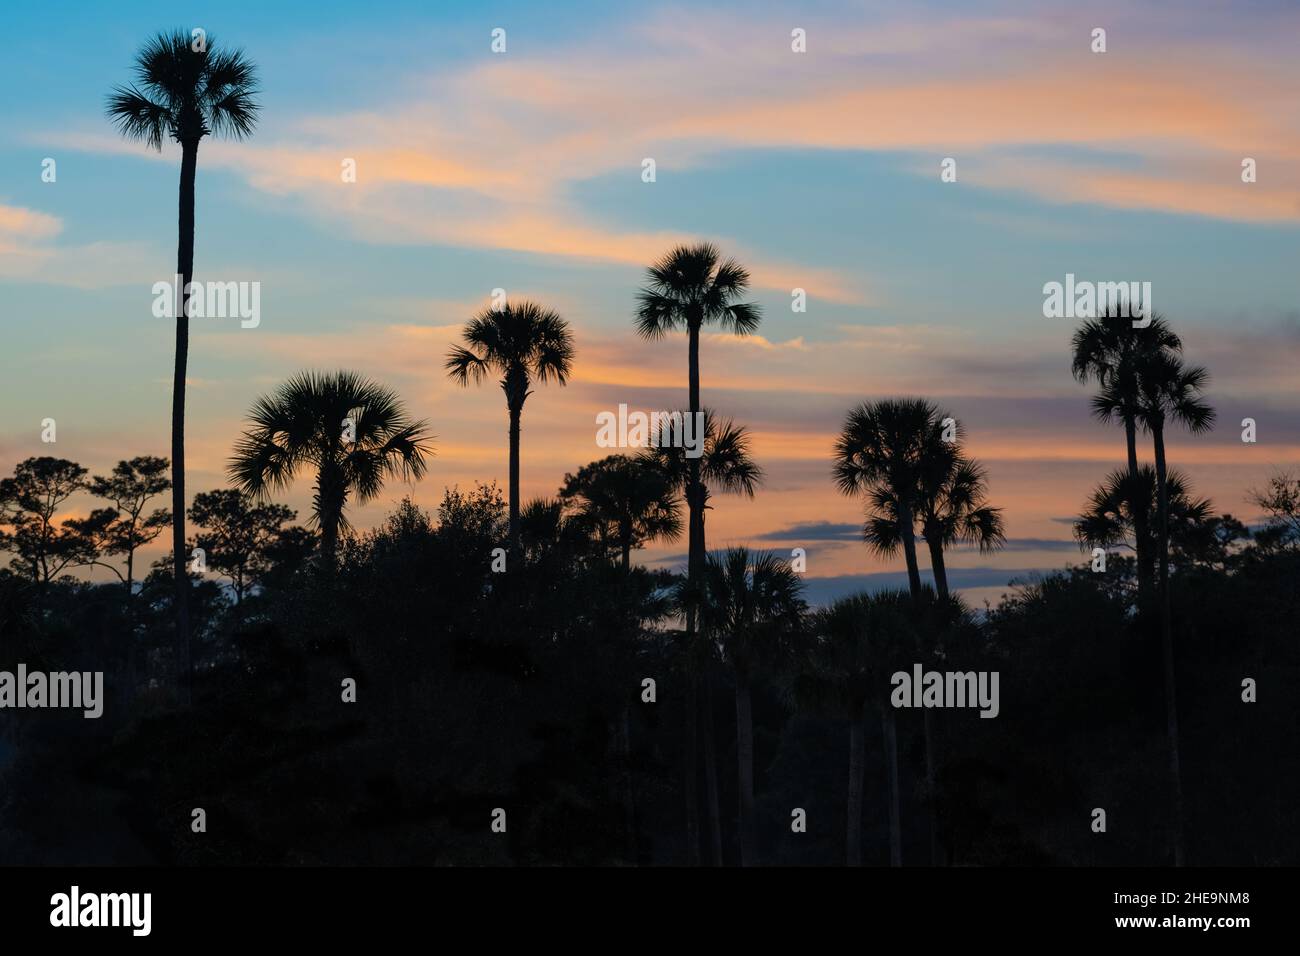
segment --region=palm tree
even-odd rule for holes
[[[754,759],[751,691],[755,669],[782,659],[782,647],[796,634],[806,605],[802,597],[803,581],[787,562],[770,553],[751,554],[746,548],[734,548],[708,557],[703,577],[700,613],[702,631],[718,643],[735,676],[741,866],[754,865],[757,861],[754,827]]]
[[[380,494],[385,478],[418,479],[426,472],[425,456],[432,453],[425,421],[410,421],[400,398],[393,391],[351,371],[324,373],[305,371],[290,379],[269,396],[258,399],[249,414],[252,425],[239,440],[227,470],[232,481],[241,491],[264,499],[270,492],[287,488],[301,469],[309,467],[317,471],[312,519],[321,532],[321,551],[327,567],[333,564],[340,530],[348,527],[344,511],[350,497],[363,504]]]
[[[915,522],[921,499],[921,481],[926,472],[953,455],[951,444],[943,441],[943,421],[947,416],[925,399],[887,399],[874,403],[865,403],[850,411],[836,444],[834,475],[839,490],[846,495],[867,494],[873,509],[891,511],[896,522],[895,541],[901,543],[906,560],[910,591],[915,602],[920,600],[921,584],[915,541]],[[954,424],[959,439],[961,429]]]
[[[544,384],[553,379],[563,387],[570,375],[574,349],[568,323],[557,313],[532,302],[525,301],[484,310],[467,324],[463,332],[464,345],[453,347],[445,364],[449,376],[463,386],[481,382],[489,373],[501,375],[500,384],[506,398],[509,415],[509,530],[512,546],[517,551],[519,544],[520,482],[520,422],[522,410],[534,380]]]
[[[722,260],[719,250],[709,242],[695,246],[677,246],[647,270],[648,284],[638,293],[637,332],[645,338],[658,341],[672,331],[685,330],[688,341],[688,410],[692,416],[701,411],[699,352],[700,334],[704,326],[714,325],[740,336],[754,332],[762,318],[758,306],[740,301],[749,287],[750,273],[734,259]],[[688,558],[686,604],[686,641],[689,646],[695,644],[698,591],[706,553],[704,530],[706,490],[702,482],[698,460],[689,461],[684,493],[688,508]],[[687,838],[692,860],[698,851],[698,821],[694,795],[696,675],[692,670],[688,676],[688,706],[686,759],[690,768],[686,774]]]
[[[958,543],[974,545],[982,555],[1000,550],[1006,542],[1002,510],[986,504],[987,477],[983,466],[969,458],[961,457],[956,460],[952,468],[923,476],[919,517],[922,534],[928,545],[938,596],[941,602],[948,603],[949,593],[943,549]]]
[[[1087,321],[1076,330],[1072,342],[1072,372],[1078,381],[1085,384],[1093,378],[1102,389],[1092,402],[1095,416],[1104,422],[1121,422],[1125,428],[1128,472],[1131,479],[1137,482],[1138,466],[1136,436],[1139,414],[1139,366],[1149,356],[1180,354],[1182,347],[1181,341],[1162,317],[1153,314],[1149,326],[1134,329],[1130,318],[1116,304],[1099,318]],[[1143,526],[1136,533],[1139,606],[1144,606],[1149,593],[1155,565],[1155,553],[1146,547],[1148,537]],[[1148,519],[1143,509],[1134,507],[1133,512],[1138,521],[1143,523]]]
[[[928,547],[939,601],[946,603],[950,594],[946,572],[945,549],[957,544],[972,544],[983,554],[999,550],[1006,542],[1001,509],[985,504],[987,481],[983,467],[973,460],[955,454],[934,458],[922,471],[915,514]],[[888,487],[878,487],[869,494],[869,508],[862,536],[870,549],[884,556],[896,555],[902,542],[896,497]]]
[[[522,507],[519,520],[521,552],[532,562],[541,562],[553,559],[568,562],[570,566],[591,548],[590,528],[580,515],[573,515],[561,499],[536,498]]]
[[[763,473],[750,454],[748,436],[743,426],[717,420],[711,411],[702,409],[703,431],[699,457],[687,457],[685,445],[685,430],[694,419],[671,413],[668,427],[661,433],[659,446],[641,453],[667,476],[674,495],[690,496],[692,487],[702,515],[696,527],[699,543],[703,541],[703,515],[713,490],[753,497]],[[687,806],[687,845],[690,862],[698,862],[699,828],[695,783],[701,653],[695,633],[698,589],[692,585],[689,575],[681,597],[687,624],[685,647],[687,680],[686,718],[684,722],[686,771],[684,788]],[[717,772],[712,725],[711,687],[706,671],[703,686],[706,795],[712,828],[711,845],[714,865],[721,865],[721,841],[717,792]]]
[[[584,466],[574,475],[566,475],[559,497],[591,528],[604,550],[620,555],[623,571],[629,571],[631,550],[653,540],[675,541],[681,535],[681,522],[679,502],[669,477],[655,461],[642,457],[612,455]]]
[[[1157,566],[1161,603],[1161,619],[1166,697],[1166,714],[1174,792],[1175,866],[1184,863],[1183,813],[1169,578],[1169,556],[1168,552],[1170,517],[1169,494],[1164,429],[1169,422],[1181,424],[1195,435],[1212,429],[1216,413],[1203,398],[1203,390],[1209,379],[1208,371],[1202,367],[1186,367],[1177,356],[1162,354],[1147,355],[1140,364],[1138,371],[1139,392],[1137,409],[1138,421],[1153,438],[1157,484]]]
[[[258,111],[255,67],[240,50],[218,50],[210,39],[201,43],[178,31],[153,37],[136,55],[135,70],[138,85],[119,86],[108,96],[107,113],[123,136],[160,151],[165,136],[180,144],[179,229],[176,273],[181,277],[177,296],[186,295],[185,309],[177,309],[172,407],[172,527],[174,598],[178,641],[184,653],[185,669],[190,670],[188,599],[189,582],[185,567],[185,539],[184,428],[189,306],[188,289],[193,273],[195,188],[198,145],[209,134],[240,140],[253,132]]]
[[[728,419],[719,419],[711,409],[701,411],[704,433],[698,457],[687,455],[677,423],[679,416],[685,422],[684,414],[670,412],[658,446],[645,449],[640,456],[664,475],[669,483],[672,494],[680,498],[687,495],[693,472],[697,472],[702,490],[700,499],[706,511],[715,492],[741,495],[752,499],[765,474],[752,457],[749,434],[746,428]]]
[[[1083,548],[1101,548],[1123,547],[1136,552],[1138,547],[1137,538],[1139,523],[1149,537],[1146,546],[1153,554],[1158,547],[1157,532],[1159,521],[1153,519],[1158,510],[1157,476],[1152,466],[1141,466],[1135,488],[1127,471],[1115,471],[1093,492],[1074,525],[1074,536]],[[1166,477],[1166,494],[1168,501],[1170,539],[1173,543],[1191,537],[1213,517],[1213,507],[1208,499],[1192,499],[1188,482],[1177,470],[1171,470]],[[1134,507],[1145,512],[1145,520],[1140,522]]]
[[[672,331],[685,330],[688,340],[688,410],[693,417],[701,411],[699,347],[701,329],[712,324],[737,335],[747,335],[756,330],[761,320],[761,311],[755,304],[738,301],[747,291],[751,277],[746,269],[733,259],[722,260],[719,250],[710,243],[677,247],[648,269],[648,284],[638,294],[637,332],[646,339],[659,340]],[[689,511],[688,538],[688,577],[691,589],[697,589],[705,558],[704,521],[706,491],[701,481],[699,459],[691,459],[685,493]],[[693,614],[688,606],[688,632],[693,632]]]
[[[889,676],[904,663],[911,606],[911,594],[902,590],[887,590],[869,594],[859,594],[840,599],[815,614],[811,625],[816,642],[808,670],[812,677],[812,688],[823,705],[828,703],[850,720],[846,864],[852,867],[861,865],[866,720],[869,706],[874,700],[881,719],[887,775],[888,814],[891,866],[901,866],[901,834],[896,727],[893,708],[889,702]]]
[[[922,478],[936,464],[955,454],[955,443],[944,442],[945,421],[952,421],[955,440],[961,440],[961,426],[926,399],[884,399],[874,403],[865,403],[850,411],[836,444],[833,474],[840,491],[846,495],[869,494],[873,507],[892,507],[896,522],[896,533],[904,552],[913,607],[919,614],[924,600],[916,551],[915,534],[916,515],[920,506]],[[928,708],[922,711],[927,788],[932,800],[937,792],[934,742]],[[943,857],[935,807],[930,805],[931,862],[936,864]],[[918,652],[923,653],[919,627],[914,630]]]

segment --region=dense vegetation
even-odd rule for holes
[[[197,628],[194,703],[185,708],[176,692],[167,559],[128,597],[123,587],[0,572],[0,668],[105,669],[111,697],[99,721],[60,711],[3,712],[8,763],[0,773],[0,857],[11,862],[142,862],[683,863],[682,774],[687,665],[675,578],[621,565],[621,552],[575,503],[535,502],[520,514],[521,557],[494,573],[492,551],[508,539],[508,508],[493,487],[449,492],[433,516],[405,503],[379,530],[343,538],[334,568],[312,561],[311,539],[293,525],[261,538],[247,567],[254,585],[241,599],[213,573],[191,581]],[[889,670],[915,662],[910,628],[924,628],[925,662],[1002,673],[1000,717],[982,721],[974,711],[933,710],[935,801],[943,851],[952,863],[1168,863],[1170,843],[1159,633],[1135,617],[1135,562],[1115,557],[1103,576],[1085,567],[1030,583],[986,616],[933,610],[893,641],[877,617],[862,648],[835,651],[816,638],[839,635],[823,611],[755,618],[744,636],[731,632],[724,614],[699,657],[710,767],[699,766],[705,860],[713,843],[706,776],[715,775],[722,861],[741,859],[736,707],[738,662],[752,696],[753,832],[759,863],[838,864],[845,860],[852,725],[862,717],[861,860],[890,862],[890,766],[879,705]],[[1229,532],[1176,541],[1173,581],[1189,860],[1195,863],[1295,863],[1293,785],[1298,775],[1295,618],[1300,610],[1298,536],[1281,521],[1249,546]],[[929,862],[928,796],[920,714],[896,711],[901,862]],[[728,594],[726,554],[705,593]],[[1242,678],[1259,680],[1258,703],[1242,703]],[[1107,809],[1108,833],[1090,832],[1092,808]],[[192,808],[207,810],[207,833],[191,832]],[[491,810],[507,810],[507,833],[490,831]],[[342,680],[357,680],[356,704],[342,704]],[[791,832],[793,809],[807,811],[807,833]],[[656,680],[656,702],[643,702],[643,679]]]

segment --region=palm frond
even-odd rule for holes
[[[120,133],[127,139],[142,142],[150,148],[160,152],[164,136],[171,133],[175,124],[174,118],[167,106],[153,101],[133,87],[117,87],[108,97],[106,112]]]
[[[724,421],[711,428],[712,422],[706,413],[706,448],[700,471],[701,477],[706,483],[726,492],[754,497],[757,487],[763,480],[763,471],[751,457],[749,436],[745,428],[730,421]]]
[[[463,346],[454,346],[449,354],[444,366],[450,377],[459,384],[466,387],[471,381],[477,384],[482,381],[489,371],[489,365],[488,361]]]

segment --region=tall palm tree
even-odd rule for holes
[[[720,252],[713,244],[703,243],[692,246],[677,246],[647,270],[648,283],[638,294],[637,332],[645,338],[657,341],[673,331],[686,331],[688,342],[688,411],[693,415],[701,411],[699,350],[701,329],[712,325],[741,336],[754,332],[762,318],[758,306],[741,301],[749,286],[749,272],[733,259],[723,260]],[[704,516],[707,493],[701,479],[698,460],[687,463],[689,473],[684,492],[688,508],[688,554],[686,620],[686,639],[688,646],[695,644],[698,590],[705,560]],[[698,823],[694,792],[696,675],[692,670],[688,676],[688,709],[686,758],[691,769],[686,773],[687,837],[693,858],[698,843]]]
[[[1163,317],[1153,314],[1149,326],[1134,329],[1131,318],[1116,305],[1101,316],[1083,323],[1075,332],[1072,342],[1072,372],[1079,382],[1085,384],[1091,379],[1099,384],[1101,390],[1092,403],[1095,417],[1104,422],[1121,422],[1125,428],[1128,472],[1137,487],[1138,464],[1136,436],[1139,416],[1139,367],[1148,357],[1181,354],[1182,343]],[[1139,606],[1143,607],[1150,593],[1155,564],[1155,553],[1145,546],[1149,538],[1143,526],[1136,532]],[[1143,524],[1147,519],[1144,509],[1135,506],[1132,510],[1137,520]]]
[[[839,490],[846,495],[869,494],[874,506],[889,502],[897,519],[897,534],[904,551],[911,597],[915,609],[919,614],[924,600],[916,551],[915,526],[923,475],[938,462],[954,454],[953,444],[944,440],[946,414],[929,401],[917,397],[864,403],[849,412],[836,444],[833,474]],[[932,800],[937,792],[934,741],[929,710],[922,709],[922,718],[927,788]],[[931,861],[936,864],[943,857],[937,818],[937,809],[932,803],[930,810]],[[919,627],[914,630],[918,653],[923,653]],[[959,441],[963,432],[954,419],[955,438]]]
[[[681,535],[680,505],[669,476],[653,459],[623,455],[612,455],[584,466],[575,474],[566,476],[559,497],[590,526],[603,548],[619,555],[624,572],[630,569],[631,550],[653,540],[674,541]]]
[[[755,671],[762,666],[777,663],[783,656],[782,649],[796,634],[806,606],[802,596],[804,582],[788,563],[770,552],[752,554],[743,546],[708,556],[704,573],[700,611],[702,633],[716,641],[734,673],[736,684],[737,743],[741,866],[749,866],[758,862],[754,828],[754,759],[751,690]]]
[[[692,416],[701,411],[699,346],[701,330],[711,325],[743,337],[757,330],[762,313],[756,304],[739,301],[749,289],[750,273],[734,259],[722,260],[719,250],[709,242],[693,246],[678,246],[648,269],[648,284],[638,293],[637,332],[645,338],[657,341],[673,331],[685,330],[688,341],[688,410]],[[704,519],[706,492],[701,482],[699,459],[688,460],[689,480],[684,491],[689,510],[688,533],[688,576],[691,588],[697,588],[705,558]],[[693,614],[688,613],[688,630]]]
[[[196,168],[199,143],[207,135],[227,136],[238,141],[253,133],[258,110],[255,67],[240,50],[219,50],[210,38],[203,44],[178,31],[156,35],[137,53],[135,62],[136,84],[116,87],[108,98],[106,112],[123,136],[161,151],[163,138],[170,138],[181,147],[177,267],[181,287],[176,296],[185,296],[185,309],[177,309],[172,407],[172,529],[174,596],[178,642],[183,653],[188,678],[191,664],[188,604],[189,581],[185,569],[185,535],[184,430],[189,305],[188,289],[193,273]]]
[[[866,719],[873,701],[880,715],[885,752],[891,866],[901,866],[901,833],[896,728],[893,708],[889,702],[889,676],[906,664],[906,647],[909,642],[911,595],[904,590],[887,590],[870,594],[857,594],[837,600],[813,616],[812,629],[815,642],[809,668],[813,683],[804,691],[814,690],[822,706],[828,703],[849,719],[848,804],[846,843],[846,864],[853,867],[861,865]]]
[[[523,302],[485,309],[468,323],[462,333],[464,345],[453,347],[445,363],[449,376],[463,386],[480,382],[489,374],[499,374],[509,413],[509,530],[512,546],[517,550],[519,543],[520,486],[520,426],[522,410],[534,381],[544,384],[553,380],[563,387],[571,372],[574,348],[568,323],[557,313],[532,302]]]
[[[426,421],[411,421],[400,398],[393,391],[351,371],[324,373],[303,371],[255,403],[249,414],[252,425],[238,441],[227,471],[233,483],[244,492],[264,499],[271,492],[287,488],[302,468],[314,468],[317,475],[311,513],[321,535],[321,551],[327,568],[333,563],[340,530],[349,527],[344,512],[350,497],[362,504],[378,496],[386,478],[419,479],[426,471],[425,457],[432,452]]]
[[[749,438],[743,426],[719,420],[706,408],[699,413],[703,416],[703,437],[698,458],[686,456],[685,430],[692,419],[670,416],[670,425],[661,432],[660,445],[641,453],[666,474],[675,495],[686,497],[696,488],[695,498],[701,511],[698,542],[703,542],[703,513],[714,490],[753,497],[763,473],[750,455]],[[711,685],[703,668],[702,648],[696,638],[696,613],[699,590],[691,582],[689,576],[681,597],[687,624],[685,648],[686,669],[685,772],[684,788],[687,808],[687,844],[689,861],[698,863],[699,827],[695,780],[701,670],[703,674],[704,756],[706,795],[711,825],[711,849],[715,866],[721,864],[720,816],[717,793],[717,770],[712,723]]]
[[[1161,621],[1166,695],[1166,715],[1174,793],[1175,865],[1181,866],[1185,858],[1183,827],[1183,810],[1169,578],[1169,556],[1168,552],[1170,519],[1169,490],[1164,434],[1167,423],[1181,424],[1194,435],[1211,430],[1215,417],[1214,409],[1204,400],[1203,391],[1209,380],[1208,371],[1202,367],[1187,367],[1174,354],[1148,354],[1140,364],[1138,371],[1139,392],[1137,412],[1139,422],[1153,438],[1157,486],[1157,568],[1161,602]]]

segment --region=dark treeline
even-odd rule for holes
[[[209,574],[190,577],[196,634],[193,705],[180,700],[167,558],[136,589],[0,571],[0,668],[105,670],[109,701],[99,721],[60,711],[4,711],[0,857],[8,862],[677,864],[687,860],[682,800],[688,668],[698,671],[700,694],[698,776],[703,860],[715,839],[709,793],[717,793],[716,839],[723,863],[930,863],[933,827],[943,860],[956,864],[1164,863],[1172,861],[1160,631],[1138,617],[1136,560],[1112,555],[1105,575],[1084,566],[1030,583],[985,616],[923,591],[919,614],[907,591],[858,596],[821,610],[803,608],[788,561],[738,550],[710,556],[704,581],[703,645],[689,655],[681,628],[682,579],[623,563],[624,540],[634,549],[662,527],[663,488],[651,487],[633,521],[595,477],[637,469],[619,455],[570,477],[559,497],[521,507],[518,553],[509,554],[509,509],[494,487],[449,492],[433,515],[405,503],[376,531],[344,534],[332,565],[319,562],[317,539],[242,494],[227,495],[228,525],[262,527],[243,562],[210,557]],[[1191,863],[1295,863],[1294,804],[1297,663],[1294,636],[1300,563],[1296,485],[1280,478],[1266,492],[1278,519],[1248,543],[1239,524],[1212,519],[1173,532],[1172,567],[1187,854]],[[933,758],[928,768],[921,713],[887,706],[888,674],[918,662],[951,670],[999,670],[1002,696],[996,720],[969,710],[930,710]],[[1243,704],[1241,681],[1258,679],[1258,703]],[[1090,831],[1093,808],[1107,810],[1107,833]],[[207,832],[191,831],[192,809],[206,810]],[[506,833],[491,832],[493,809],[506,810]],[[343,703],[345,678],[356,681],[355,703]],[[792,828],[796,809],[806,812],[806,833]]]

